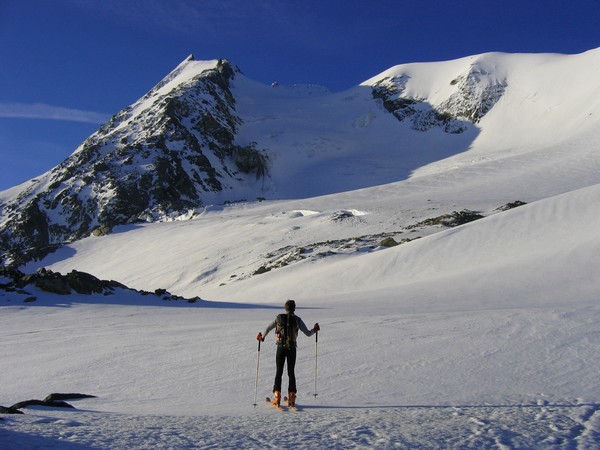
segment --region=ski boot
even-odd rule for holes
[[[278,408],[280,408],[281,396],[281,392],[279,391],[275,391],[274,390],[273,395],[272,405]]]
[[[296,406],[295,401],[296,403],[296,393],[294,392],[289,392],[288,401],[288,407],[293,408],[297,407]]]

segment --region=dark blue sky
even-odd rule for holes
[[[62,161],[88,136],[97,129],[101,121],[139,98],[192,52],[199,59],[226,58],[238,65],[249,78],[266,83],[311,83],[324,85],[334,92],[347,89],[397,64],[413,62],[447,60],[491,51],[577,53],[600,47],[600,0],[468,0],[464,1],[390,0],[195,0],[0,0],[0,191],[40,174]]]

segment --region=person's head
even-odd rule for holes
[[[284,306],[285,308],[286,313],[294,313],[296,306],[295,301],[293,300],[287,300]]]

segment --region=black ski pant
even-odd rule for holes
[[[282,346],[278,346],[276,356],[276,374],[274,384],[273,391],[281,391],[282,379],[285,364],[287,360],[287,369],[289,380],[289,387],[288,391],[295,393],[297,392],[296,385],[295,371],[296,355],[296,348],[289,348],[287,349]]]

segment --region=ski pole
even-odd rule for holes
[[[257,359],[256,380],[255,391],[254,400],[254,404],[253,405],[255,409],[257,405],[257,395],[259,376],[259,371],[260,355],[261,339],[258,339],[258,346]]]
[[[317,367],[318,345],[318,331],[316,331],[315,334],[315,370],[314,389],[314,396],[316,400],[317,394]]]

